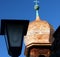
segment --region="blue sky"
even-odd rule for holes
[[[17,19],[28,20],[32,21],[35,20],[35,13],[34,6],[34,2],[33,1],[35,0],[0,0],[0,19]],[[53,25],[53,26],[56,31],[57,28],[60,24],[60,0],[39,0],[39,5],[40,7],[39,14],[42,20],[46,20],[47,21],[52,25]],[[0,36],[0,57],[9,57],[6,46],[4,38],[4,36]],[[24,54],[24,50],[25,46],[23,42],[23,45],[22,52],[20,56],[21,57],[25,57]]]

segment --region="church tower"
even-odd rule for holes
[[[24,36],[25,50],[25,56],[28,57],[41,57],[41,56],[45,57],[49,57],[51,53],[51,50],[50,50],[52,43],[54,39],[52,35],[53,35],[54,31],[53,27],[46,21],[45,20],[41,20],[40,16],[39,15],[39,11],[38,13],[39,9],[39,4],[38,6],[39,1],[36,0],[35,2],[34,0],[35,4],[34,8],[36,12],[36,19],[33,21],[29,23],[27,34],[28,35]]]

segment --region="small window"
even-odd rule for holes
[[[39,55],[39,57],[46,57],[43,55]]]

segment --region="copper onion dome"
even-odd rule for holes
[[[38,16],[35,21],[29,23],[29,25],[28,29],[27,34],[24,38],[25,45],[27,46],[31,45],[30,46],[35,44],[35,43],[39,44],[37,43],[52,43],[53,39],[52,35],[54,31],[53,27],[46,21],[41,20],[39,17],[40,16]]]
[[[24,36],[24,42],[27,48],[28,47],[29,47],[33,45],[39,45],[41,43],[52,43],[53,41],[53,36],[52,36],[54,32],[54,29],[53,28],[47,21],[41,20],[38,13],[39,7],[37,4],[37,2],[35,6],[36,7],[34,7],[36,11],[36,19],[33,21],[29,23],[27,34],[28,35]]]

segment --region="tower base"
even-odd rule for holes
[[[41,57],[41,56],[45,57],[49,57],[51,53],[51,48],[50,50],[51,46],[52,45],[40,45],[36,46],[38,45],[32,45],[34,46],[30,46],[30,47],[25,49],[25,53],[26,57]]]

